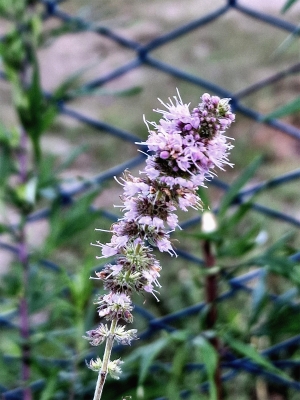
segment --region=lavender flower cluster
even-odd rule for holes
[[[129,344],[136,336],[136,330],[125,330],[119,322],[132,323],[132,308],[130,296],[133,291],[151,293],[157,298],[157,290],[160,286],[158,280],[161,268],[159,262],[153,254],[150,245],[156,247],[161,251],[176,255],[169,235],[178,225],[178,218],[175,213],[178,208],[186,212],[189,207],[201,210],[201,200],[197,194],[198,186],[204,186],[205,180],[213,177],[215,167],[222,169],[224,165],[231,165],[228,160],[228,155],[233,146],[224,134],[235,118],[229,106],[229,99],[221,99],[206,93],[202,95],[200,103],[190,112],[188,104],[183,104],[178,91],[178,97],[166,104],[162,103],[166,110],[154,110],[164,116],[158,123],[145,121],[149,132],[148,140],[139,144],[148,145],[149,153],[146,162],[146,166],[140,177],[134,177],[126,170],[119,182],[123,187],[122,204],[123,217],[111,226],[112,237],[110,242],[105,244],[98,242],[94,245],[101,247],[102,254],[99,258],[115,256],[115,264],[108,263],[102,271],[96,273],[96,279],[102,280],[105,288],[110,293],[98,297],[96,302],[99,306],[99,316],[117,323],[114,333],[115,340],[123,344]],[[93,345],[98,345],[104,341],[110,333],[107,325],[101,324],[98,328],[87,332],[86,338]],[[90,367],[94,369],[95,365],[92,360]]]

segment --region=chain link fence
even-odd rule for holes
[[[187,83],[199,88],[199,94],[204,89],[217,95],[230,98],[233,111],[239,115],[275,130],[283,136],[289,136],[300,146],[300,129],[296,126],[278,119],[266,119],[264,114],[248,106],[247,99],[292,75],[300,73],[300,63],[287,66],[282,70],[235,92],[229,90],[203,78],[200,73],[193,74],[161,60],[155,56],[155,52],[163,47],[163,51],[168,52],[168,46],[184,36],[205,28],[213,23],[218,24],[219,19],[233,10],[240,15],[284,31],[288,34],[299,35],[299,29],[296,25],[268,14],[260,12],[251,7],[251,1],[248,6],[241,5],[239,1],[229,0],[209,14],[196,19],[197,11],[195,9],[195,19],[142,44],[128,38],[117,30],[99,25],[94,25],[81,18],[70,15],[61,8],[62,1],[42,0],[45,12],[44,21],[53,19],[73,24],[79,31],[87,31],[95,35],[99,35],[121,47],[130,50],[131,58],[123,64],[96,79],[87,82],[82,86],[82,90],[98,89],[116,81],[121,77],[125,77],[135,70],[149,67],[155,71],[175,78],[183,84]],[[117,156],[115,166],[86,181],[74,185],[70,188],[61,188],[62,205],[67,205],[76,201],[75,196],[83,194],[94,185],[101,185],[119,175],[127,168],[131,169],[143,164],[145,158],[143,154],[139,154],[119,165]],[[82,124],[120,139],[120,143],[130,143],[134,145],[142,139],[135,134],[90,116],[86,113],[79,111],[63,100],[58,103],[61,114]],[[147,327],[140,335],[140,340],[147,339],[160,330],[174,331],[173,323],[192,315],[196,315],[205,307],[205,303],[200,303],[159,318],[141,307],[136,307],[136,312],[147,322]],[[233,359],[222,364],[223,371],[222,380],[230,380],[242,371],[272,380],[291,387],[300,392],[300,383],[286,378],[263,368],[246,358],[233,357]],[[255,184],[249,188],[241,190],[234,199],[233,205],[245,203],[249,197],[263,190],[275,189],[292,182],[299,186],[300,168]],[[230,289],[219,296],[218,301],[222,302],[234,297],[239,292],[252,293],[254,287],[251,283],[263,273],[259,268],[229,280]],[[251,206],[253,210],[279,222],[283,222],[296,229],[300,228],[299,218],[263,205],[255,201]],[[263,351],[262,355],[275,356],[285,350],[300,345],[300,334]],[[179,248],[177,252],[180,258],[201,266],[203,260]],[[31,215],[28,220],[28,224],[48,217],[49,210],[44,209]],[[231,186],[219,179],[213,179],[210,184],[225,192]],[[181,226],[187,228],[199,225],[200,216],[195,216],[183,222]],[[102,215],[111,221],[117,220],[117,216],[105,210],[101,210]],[[44,265],[53,269],[59,269],[59,266],[48,260],[41,260]],[[7,392],[5,399],[17,399],[18,390]],[[7,251],[14,252],[16,248],[1,241],[0,246]],[[291,366],[289,360],[279,360],[278,367],[283,368]],[[1,317],[1,326],[11,326],[11,320]],[[300,261],[300,251],[289,258],[294,261]],[[279,297],[273,296],[273,302],[279,301]],[[183,398],[189,393],[182,393]],[[295,361],[293,365],[300,365]]]

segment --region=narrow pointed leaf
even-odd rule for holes
[[[252,346],[246,343],[242,342],[237,339],[233,337],[228,333],[222,335],[225,342],[234,350],[238,353],[248,358],[255,363],[272,372],[280,375],[284,375],[284,373],[273,365],[267,358],[263,356]]]
[[[300,108],[300,97],[299,97],[287,103],[281,107],[278,108],[264,117],[262,120],[267,121],[271,119],[285,117],[285,116],[299,112]]]
[[[290,7],[298,1],[299,0],[287,0],[283,7],[282,6],[281,13],[285,13],[289,8],[292,8]]]
[[[154,360],[158,355],[169,343],[171,339],[170,337],[166,337],[168,338],[163,338],[157,341],[156,342],[144,347],[144,352],[142,353],[140,367],[139,382],[137,384],[142,385],[145,380],[151,366],[151,365]]]
[[[262,161],[262,157],[257,157],[232,184],[228,190],[222,198],[219,210],[219,216],[223,216],[230,205],[234,200],[237,196],[240,190],[253,176],[260,165]]]
[[[217,400],[217,389],[215,383],[215,378],[214,380],[215,373],[218,363],[218,357],[216,352],[213,346],[202,336],[198,336],[193,340],[193,344],[199,349],[200,353],[201,360],[202,359],[206,369],[209,383],[210,385],[210,395],[209,400]]]

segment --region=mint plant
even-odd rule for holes
[[[125,215],[111,227],[112,236],[111,241],[105,244],[98,242],[94,245],[101,247],[102,256],[97,258],[116,256],[116,264],[108,263],[102,271],[96,273],[97,279],[102,280],[105,288],[110,293],[100,296],[96,301],[99,316],[111,322],[110,328],[102,323],[98,328],[88,331],[86,337],[92,345],[98,345],[106,341],[106,345],[103,359],[91,360],[88,366],[93,370],[98,372],[98,379],[94,396],[94,400],[101,398],[106,377],[108,373],[116,379],[120,373],[121,359],[111,361],[110,357],[114,341],[124,344],[130,344],[136,337],[136,330],[125,330],[125,325],[133,320],[130,294],[134,291],[151,293],[157,299],[161,266],[153,254],[150,245],[157,247],[160,251],[176,255],[169,233],[179,227],[178,218],[175,212],[178,208],[186,212],[189,207],[201,210],[201,200],[197,193],[198,188],[205,185],[205,180],[213,178],[215,167],[223,169],[224,165],[231,165],[228,160],[228,155],[233,146],[224,134],[235,118],[229,106],[229,100],[203,93],[199,105],[190,112],[189,105],[183,103],[178,91],[178,96],[164,105],[167,110],[155,110],[164,116],[158,124],[154,122],[146,122],[149,132],[148,140],[139,144],[147,145],[149,153],[146,162],[146,167],[139,178],[132,176],[127,170],[119,182],[123,187],[123,191],[121,208]]]

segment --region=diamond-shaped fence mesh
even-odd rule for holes
[[[133,82],[132,73],[146,70],[151,72],[148,76],[151,80],[163,75],[180,87],[188,86],[193,94],[208,91],[220,96],[231,98],[231,104],[239,119],[244,117],[253,125],[254,120],[272,134],[280,147],[282,138],[288,137],[295,149],[300,149],[300,130],[294,120],[265,119],[265,114],[272,111],[265,107],[266,112],[257,110],[258,101],[251,101],[254,97],[258,99],[261,93],[267,92],[269,97],[273,86],[300,72],[300,63],[291,56],[291,62],[279,66],[278,70],[270,75],[266,69],[261,79],[249,78],[244,86],[241,77],[237,77],[238,82],[231,83],[233,90],[219,85],[220,79],[207,79],[202,76],[201,69],[197,70],[181,68],[180,60],[176,60],[175,46],[188,46],[188,41],[184,41],[187,37],[203,32],[213,24],[218,29],[218,21],[234,11],[235,15],[234,23],[238,23],[239,18],[266,25],[275,31],[280,31],[287,35],[299,35],[299,29],[296,25],[285,20],[256,10],[249,0],[249,6],[241,5],[239,1],[230,0],[206,15],[197,16],[198,10],[193,10],[194,19],[187,22],[156,36],[150,40],[145,39],[140,42],[128,38],[122,30],[112,24],[112,29],[105,25],[89,23],[83,17],[75,17],[64,11],[62,1],[42,0],[45,10],[45,22],[55,20],[71,23],[80,33],[84,32],[104,38],[109,43],[123,49],[126,55],[115,63],[116,67],[110,66],[104,74],[84,83],[82,90],[93,88],[115,88],[123,78]],[[75,196],[82,194],[96,184],[101,185],[119,175],[127,168],[131,169],[141,166],[145,160],[144,154],[137,153],[131,159],[122,160],[122,146],[128,143],[137,149],[135,143],[141,141],[139,134],[128,131],[112,124],[95,117],[87,110],[74,106],[66,100],[59,103],[60,114],[71,120],[75,120],[83,127],[88,126],[102,133],[119,139],[120,147],[116,149],[116,154],[109,168],[87,181],[61,189],[61,196],[66,206],[76,200]],[[140,335],[140,340],[148,338],[160,330],[175,331],[176,322],[193,315],[197,315],[205,306],[203,302],[158,318],[144,308],[136,307],[136,311],[145,321],[147,327]],[[229,380],[242,371],[261,376],[289,386],[300,392],[300,383],[288,379],[265,369],[246,358],[233,358],[222,365],[223,371],[222,379]],[[235,204],[243,203],[252,195],[263,190],[277,189],[286,184],[293,183],[299,186],[300,169],[292,169],[277,177],[275,169],[271,179],[254,184],[251,188],[242,190],[235,199]],[[219,296],[219,303],[232,298],[240,292],[251,293],[253,289],[252,283],[263,271],[255,270],[229,280],[229,289]],[[252,205],[253,210],[294,229],[300,229],[300,221],[298,217],[264,204],[255,201]],[[293,346],[300,346],[300,334],[265,350],[262,354],[273,356]],[[202,261],[196,256],[180,248],[179,243],[178,254],[181,259],[201,265]],[[125,97],[117,100],[125,115],[134,112],[132,101]],[[48,210],[43,210],[28,217],[28,224],[48,217]],[[198,226],[201,217],[196,215],[180,224],[184,228]],[[219,179],[214,179],[209,183],[221,191],[228,191],[229,184]],[[102,210],[102,215],[113,222],[118,217],[109,211]],[[290,367],[290,361],[281,360],[277,365],[282,368]],[[0,242],[2,249],[14,252],[14,247]],[[60,267],[46,260],[41,260],[44,264],[54,269]],[[17,398],[18,389],[4,398],[10,399]],[[295,261],[300,261],[300,251],[290,257]],[[1,326],[10,325],[10,320],[2,318]],[[264,130],[260,128],[260,135],[264,136]],[[257,47],[264,45],[257,42]],[[272,135],[268,140],[272,142]],[[148,80],[147,85],[152,85]],[[279,300],[274,296],[274,301]],[[129,100],[130,110],[127,104]],[[218,64],[218,60],[213,61]]]

